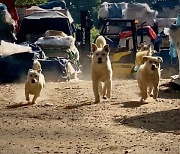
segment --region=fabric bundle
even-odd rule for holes
[[[32,51],[31,47],[20,45],[8,42],[6,42],[2,40],[0,44],[0,55],[3,56],[8,56],[16,53],[31,52],[32,52]]]
[[[124,18],[122,19],[135,19],[139,21],[139,25],[140,25],[145,22],[146,22],[145,25],[153,26],[156,19],[157,13],[157,11],[150,9],[150,7],[145,3],[130,3],[126,6],[128,7],[124,10]]]
[[[118,18],[122,19],[123,17],[123,13],[127,6],[127,3],[123,2],[119,3],[111,3],[105,2],[101,4],[101,7],[98,13],[98,17],[101,18],[107,18],[105,19],[112,18]]]

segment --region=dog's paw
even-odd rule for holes
[[[107,97],[106,95],[105,95],[103,95],[103,99],[105,99],[106,101]]]
[[[148,95],[151,97],[153,97],[153,94]]]
[[[140,101],[141,103],[145,103],[145,99],[141,98]]]
[[[32,105],[37,103],[35,102],[31,101],[33,102],[29,102],[28,104]]]
[[[155,100],[157,100],[157,96],[154,95],[153,98]]]
[[[100,103],[100,100],[96,100],[95,99],[94,104]]]
[[[155,101],[158,102],[159,102],[159,99],[158,98],[154,98]]]
[[[31,99],[27,97],[26,100],[27,101],[29,101]]]

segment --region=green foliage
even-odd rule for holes
[[[93,28],[91,29],[90,42],[91,43],[93,43],[95,39],[99,34],[98,28],[97,30],[93,25]]]
[[[89,10],[94,21],[97,21],[97,17],[98,7],[100,6],[101,2],[101,0],[66,0],[67,7],[70,11],[72,16],[75,21],[75,23],[80,23],[80,12],[83,11]]]
[[[95,39],[99,34],[99,30],[94,27],[96,26],[93,26],[90,32],[90,43],[93,43]],[[75,24],[75,26],[77,29],[81,29],[81,24]]]
[[[17,0],[16,3],[16,5],[23,6],[32,5],[36,5],[41,4],[47,2],[47,0]]]
[[[75,22],[75,27],[78,29],[82,28],[81,27],[81,25],[76,23]]]

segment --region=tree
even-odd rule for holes
[[[66,0],[67,7],[70,11],[76,23],[80,23],[80,14],[81,10],[89,10],[91,14],[94,21],[98,20],[97,19],[97,14],[99,7],[101,3],[101,0]]]
[[[32,5],[36,5],[47,2],[47,0],[16,0],[16,5],[23,6]]]

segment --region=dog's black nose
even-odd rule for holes
[[[154,71],[156,66],[153,64],[151,68],[151,70],[153,70]]]
[[[102,58],[100,56],[98,59],[98,63],[102,63]]]
[[[31,82],[34,83],[35,83],[35,80],[33,78]]]

